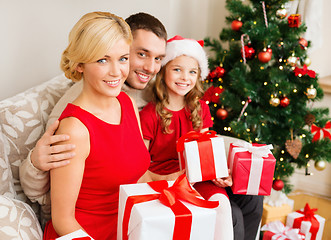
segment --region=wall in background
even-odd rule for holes
[[[61,73],[59,66],[60,56],[66,45],[69,31],[83,14],[93,11],[109,11],[125,18],[131,14],[142,11],[153,15],[160,19],[167,29],[169,37],[179,34],[188,37],[202,39],[206,36],[218,36],[219,31],[224,27],[225,11],[224,7],[225,1],[211,0],[202,1],[196,0],[166,0],[162,1],[146,0],[100,0],[96,1],[82,0],[38,0],[22,1],[0,0],[0,27],[1,31],[0,46],[1,55],[0,60],[0,100],[4,99],[51,78]]]

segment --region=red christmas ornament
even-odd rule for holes
[[[228,113],[227,110],[223,109],[224,108],[219,108],[216,113],[217,118],[218,118],[222,120],[226,119],[228,117]]]
[[[308,41],[305,39],[301,37],[301,39],[300,37],[298,41],[301,48],[304,49],[308,47]]]
[[[301,15],[299,14],[291,14],[288,18],[288,26],[292,28],[298,28],[301,24]]]
[[[232,30],[235,31],[240,31],[241,28],[243,24],[240,20],[234,20],[231,25]]]
[[[289,98],[285,97],[281,98],[280,102],[280,106],[285,108],[286,107],[290,104],[290,102]]]
[[[245,55],[246,59],[251,59],[254,57],[255,53],[255,50],[252,46],[251,48],[251,44],[246,45],[244,47]],[[243,52],[241,48],[241,54],[243,58]]]
[[[211,71],[208,75],[207,79],[212,79],[216,78],[217,75],[215,71],[213,71],[215,70]]]
[[[282,180],[278,179],[273,181],[273,185],[272,186],[274,190],[278,191],[282,190],[284,186],[284,182]]]
[[[217,103],[219,102],[220,94],[224,91],[223,87],[222,89],[219,87],[212,86],[206,90],[202,98],[202,100],[214,103],[218,104]]]
[[[271,59],[272,55],[272,51],[269,47],[268,49],[263,49],[263,51],[262,51],[258,54],[258,58],[260,62],[265,63],[269,62]]]
[[[223,77],[225,73],[225,69],[222,67],[218,66],[217,68],[216,66],[215,73],[216,71],[216,76],[219,78]]]

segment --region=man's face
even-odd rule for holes
[[[133,41],[130,50],[130,70],[129,75],[126,81],[128,85],[133,88],[141,90],[145,88],[150,80],[160,71],[162,58],[165,56],[166,45],[166,41],[164,39],[160,38],[152,32],[146,30],[140,29],[133,32]]]

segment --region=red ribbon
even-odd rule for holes
[[[302,214],[305,216],[300,217],[295,219],[293,224],[293,228],[300,228],[302,221],[307,221],[311,222],[311,226],[310,230],[311,234],[311,240],[315,240],[316,238],[317,233],[319,229],[319,223],[315,216],[314,215],[317,210],[316,208],[312,209],[310,207],[308,203],[305,206],[304,211],[299,210],[295,212],[297,212]]]
[[[321,136],[321,132],[323,132],[324,138],[329,138],[331,141],[331,135],[330,131],[331,127],[331,122],[329,121],[328,121],[323,128],[319,127],[314,124],[312,124],[311,129],[311,133],[314,134],[312,141],[313,142],[315,142],[319,140]]]
[[[316,76],[316,75],[315,71],[311,70],[308,69],[306,65],[304,65],[303,68],[298,68],[297,66],[294,70],[295,76],[298,76],[300,73],[302,76],[307,75],[312,78],[315,78]]]
[[[190,236],[192,219],[192,215],[190,211],[178,200],[182,200],[190,203],[196,206],[207,208],[215,208],[218,206],[218,202],[214,201],[209,201],[199,198],[200,195],[194,190],[191,187],[187,179],[185,174],[179,176],[175,182],[172,187],[168,187],[168,182],[164,180],[162,181],[149,182],[148,185],[155,191],[160,193],[155,194],[132,196],[128,197],[125,208],[124,212],[122,228],[122,236],[123,240],[128,240],[128,225],[132,208],[134,204],[154,200],[159,199],[161,203],[170,208],[174,212],[175,216],[175,224],[173,236],[173,240],[189,240]]]
[[[71,239],[73,240],[91,240],[91,238],[87,236],[85,237],[81,237]],[[53,240],[57,240],[55,239],[50,239]]]
[[[213,148],[212,150],[211,138],[216,137],[216,132],[211,130],[202,133],[193,131],[191,131],[179,138],[177,142],[177,152],[179,152],[182,169],[184,168],[185,164],[183,153],[184,149],[184,143],[186,142],[197,141],[198,145],[202,179],[203,181],[208,180],[215,179],[216,175],[215,168],[211,167],[215,165],[214,161]]]

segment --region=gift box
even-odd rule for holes
[[[325,222],[325,218],[322,217],[316,214],[313,213],[317,211],[317,209],[311,209],[309,205],[310,204],[306,204],[304,209],[296,211],[291,213],[287,216],[286,225],[287,226],[294,228],[299,228],[302,233],[306,235],[305,236],[307,240],[321,240],[322,238]]]
[[[286,224],[286,219],[287,215],[293,211],[293,203],[291,204],[283,204],[280,206],[271,206],[268,204],[264,203],[263,205],[262,224],[263,225],[264,225],[270,222],[279,221],[283,223],[284,224]]]
[[[294,229],[284,225],[282,222],[278,221],[274,221],[262,226],[261,231],[265,231],[263,235],[263,239],[261,240],[272,240],[276,239],[281,240],[298,240],[305,239],[305,235],[299,232],[299,229]]]
[[[95,240],[87,234],[87,233],[80,229],[76,231],[65,235],[61,237],[54,239],[57,240]]]
[[[161,240],[167,240],[171,239],[186,240],[214,239],[215,226],[216,220],[216,208],[219,202],[208,201],[204,200],[196,191],[192,189],[185,175],[181,175],[175,182],[159,181],[147,183],[120,185],[119,201],[118,224],[117,239],[120,240],[152,240],[156,239]]]
[[[300,26],[301,24],[301,15],[299,14],[291,14],[288,18],[288,26],[292,28],[296,27],[296,28]]]
[[[224,138],[217,136],[215,131],[207,131],[203,133],[199,133],[192,131],[182,136],[177,142],[177,150],[181,169],[186,169],[186,173],[188,180],[192,183],[210,180],[217,178],[228,177],[228,170],[226,154],[224,143]]]
[[[243,141],[239,141],[230,145],[228,157],[228,165],[231,171],[232,175],[233,182],[232,189],[233,193],[237,194],[252,195],[270,195],[273,179],[276,160],[272,154],[270,150],[272,147],[271,145],[255,144],[251,144],[247,142]]]

